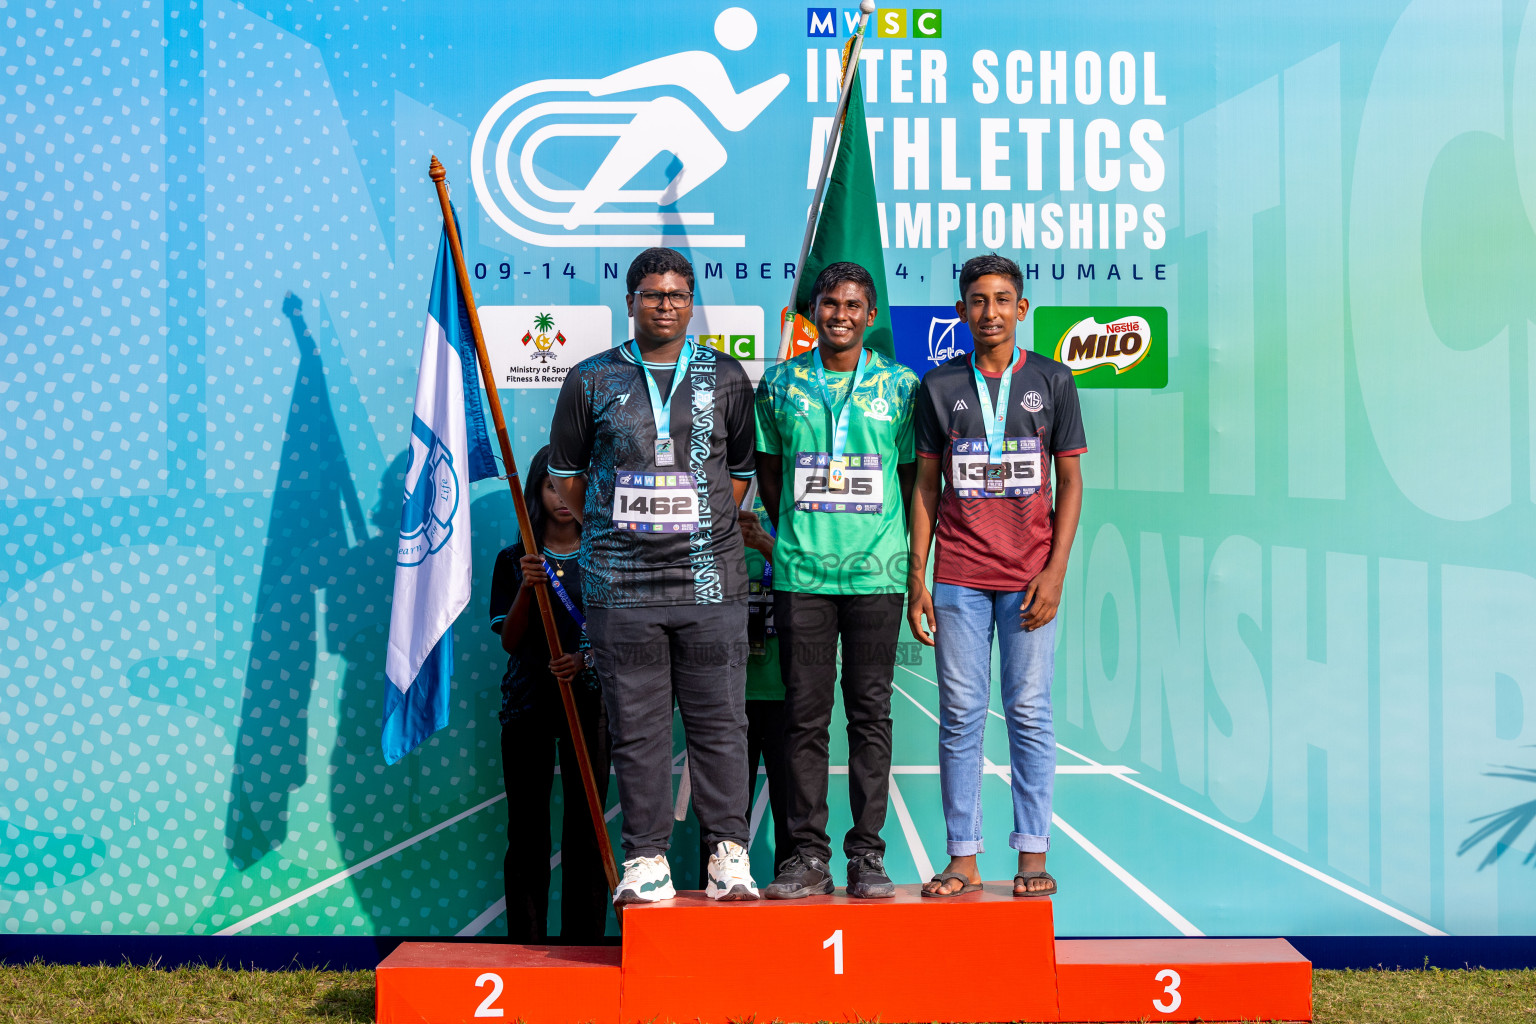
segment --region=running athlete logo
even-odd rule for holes
[[[742,247],[746,236],[699,233],[692,228],[714,224],[714,212],[665,211],[724,167],[728,158],[725,148],[691,103],[705,109],[724,129],[736,134],[751,125],[788,85],[789,75],[781,73],[738,93],[723,62],[715,53],[695,50],[659,57],[599,79],[548,79],[526,83],[503,96],[485,115],[475,135],[470,160],[475,190],[486,213],[503,229],[525,242],[544,246],[581,247],[615,246]],[[537,162],[540,147],[551,140],[612,136],[614,143],[583,187],[559,187],[541,179]],[[717,42],[727,50],[740,51],[752,45],[758,31],[754,16],[741,7],[723,10],[713,25]],[[633,178],[664,153],[678,169],[660,190],[629,188]],[[621,95],[652,92],[660,87],[684,94],[624,100]],[[618,225],[655,227],[641,232],[604,234],[600,228]]]
[[[453,521],[459,499],[459,483],[450,451],[421,419],[413,417],[405,482],[405,498],[402,511],[396,562],[401,566],[418,566],[444,545],[452,535]]]

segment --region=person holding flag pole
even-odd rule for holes
[[[445,223],[428,315],[413,421],[386,666],[390,686],[386,693],[383,749],[392,764],[447,722],[453,622],[468,604],[471,591],[471,554],[468,483],[496,475],[478,397],[477,367],[488,383],[486,391],[525,550],[537,550],[462,252],[457,221],[448,197],[445,168],[433,155],[429,173],[437,192]],[[610,890],[617,885],[618,877],[590,759],[569,678],[560,678],[560,694],[580,778]],[[558,660],[563,654],[547,587],[534,588],[551,657]]]

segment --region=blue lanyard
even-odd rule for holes
[[[840,461],[846,451],[853,395],[862,382],[864,371],[870,354],[866,352],[862,352],[854,373],[851,387],[836,417],[830,456],[833,461]],[[821,355],[819,347],[815,352],[813,361],[823,403],[831,416],[834,403],[826,381]]]
[[[1005,424],[1013,374],[1025,357],[1022,347],[1016,359],[1003,374],[1000,380],[996,408],[991,402],[989,389],[982,373],[976,365],[974,351],[971,356],[971,362],[986,431],[989,450],[989,461],[995,464],[1001,461],[1005,436]]]
[[[584,615],[576,606],[569,594],[552,569],[547,560],[548,554],[546,551],[543,563],[545,574],[554,592],[582,632],[585,632],[586,622]]]
[[[638,344],[632,341],[626,343],[634,346],[633,355],[646,382],[658,441],[670,441],[670,409],[672,400],[680,390],[689,366],[693,349],[692,341],[685,341],[678,358],[674,375],[667,399],[663,401],[653,375],[641,356]]]

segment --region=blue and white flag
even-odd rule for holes
[[[386,686],[382,748],[387,763],[396,762],[448,721],[450,675],[453,663],[452,624],[469,602],[472,580],[469,483],[497,475],[480,400],[475,345],[454,268],[446,227],[440,241],[426,323],[410,438],[386,664]]]

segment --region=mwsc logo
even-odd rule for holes
[[[876,38],[906,38],[923,39],[938,39],[942,37],[942,9],[906,9],[886,8],[877,10],[871,19],[870,31]],[[853,35],[857,29],[860,13],[857,8],[844,8],[819,7],[806,9],[807,36],[829,38]]]
[[[666,210],[726,166],[728,151],[699,111],[730,132],[744,131],[776,99],[790,80],[783,72],[738,93],[720,56],[708,51],[687,51],[654,58],[599,79],[548,79],[527,83],[506,94],[487,112],[475,134],[470,160],[475,191],[488,216],[511,235],[531,244],[555,247],[635,246],[742,247],[746,236],[698,231],[714,224],[714,212]],[[536,160],[541,148],[555,139],[612,137],[614,142],[584,186],[566,188],[541,178]],[[717,42],[726,50],[739,51],[751,46],[757,35],[756,19],[742,7],[723,10],[713,25]],[[661,189],[630,188],[635,176],[661,154],[671,154],[678,169]],[[622,97],[659,88],[674,92],[641,100]]]
[[[1108,388],[1159,388],[1167,386],[1167,312],[1163,307],[1040,307],[1035,312],[1035,351],[1067,365],[1073,372],[1079,387]]]

